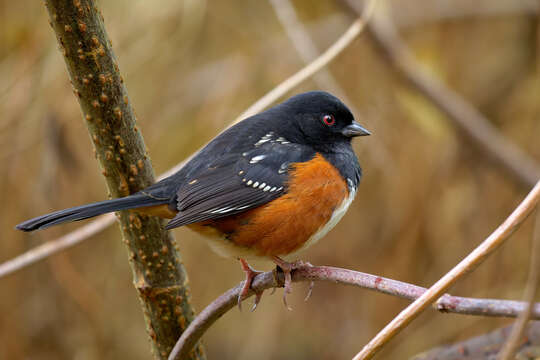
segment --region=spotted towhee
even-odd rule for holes
[[[28,220],[16,226],[20,230],[31,231],[70,221],[80,220],[115,211],[133,209],[139,212],[171,219],[165,228],[170,229],[185,225],[207,236],[211,248],[222,255],[239,259],[246,274],[246,281],[238,302],[248,293],[252,279],[257,273],[246,262],[245,258],[267,258],[275,262],[285,273],[285,295],[291,291],[291,271],[295,265],[286,261],[324,236],[340,220],[354,198],[361,176],[361,169],[351,146],[351,137],[371,134],[354,120],[352,113],[339,99],[325,92],[315,91],[297,95],[274,107],[244,120],[221,133],[200,151],[178,172],[133,195],[62,210]]]

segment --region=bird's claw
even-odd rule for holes
[[[243,287],[238,296],[238,307],[241,312],[242,308],[241,303],[247,296],[251,287],[253,280],[258,274],[262,273],[261,271],[257,271],[252,268],[247,262],[247,261],[243,259],[239,259],[241,263],[242,269],[245,272],[246,276]],[[262,297],[264,291],[255,292],[256,296],[255,301],[251,311],[255,310]]]
[[[308,262],[304,262],[300,260],[296,261],[292,263],[287,262],[280,258],[275,255],[272,259],[282,270],[284,274],[285,279],[284,284],[284,289],[283,300],[285,307],[289,310],[293,309],[288,305],[287,300],[287,295],[292,292],[292,279],[291,274],[292,270],[295,270],[304,267],[312,267],[313,265]],[[305,301],[309,299],[312,293],[314,283],[315,282],[311,281]]]

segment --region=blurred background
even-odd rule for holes
[[[357,197],[347,215],[327,237],[301,255],[305,261],[363,271],[424,286],[430,286],[496,228],[529,190],[486,159],[430,102],[408,84],[390,67],[369,35],[364,33],[327,68],[372,136],[355,140],[354,146],[365,173]],[[252,103],[305,64],[289,40],[269,1],[165,0],[158,2],[124,0],[99,3],[157,175],[179,162],[218,133]],[[0,196],[2,200],[0,263],[82,225],[72,224],[28,235],[12,229],[18,222],[53,210],[104,199],[108,194],[92,146],[42,2],[0,0]],[[149,359],[151,355],[141,311],[117,225],[73,248],[0,280],[0,359]],[[413,0],[391,2],[400,33],[423,66],[485,115],[501,133],[540,163],[540,114],[538,65],[539,33],[538,5],[535,1],[491,0],[486,2]],[[409,302],[366,290],[318,282],[309,302],[303,303],[307,284],[295,284],[289,302],[295,311],[284,309],[279,288],[273,296],[266,293],[256,312],[231,310],[203,338],[209,359],[342,359],[351,357]],[[453,295],[521,299],[528,269],[533,222],[529,219],[505,246],[451,290]],[[403,359],[441,344],[458,341],[509,324],[509,320],[442,314],[428,310],[380,353],[380,359]],[[244,278],[238,262],[214,255],[197,234],[182,228],[174,231],[191,281],[192,300],[197,311]],[[349,27],[355,15],[334,0],[292,1],[299,19],[321,52],[327,48]],[[321,88],[310,79],[289,94]]]

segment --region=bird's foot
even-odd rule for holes
[[[246,275],[246,278],[244,284],[240,293],[238,296],[238,307],[241,312],[242,309],[241,304],[248,294],[253,280],[258,274],[263,273],[260,271],[256,271],[249,265],[245,259],[240,258],[239,260],[241,264],[243,270]],[[256,295],[253,307],[252,306],[251,311],[255,310],[262,297],[263,291],[255,292]]]
[[[308,262],[304,262],[300,260],[290,263],[276,256],[273,256],[272,259],[275,264],[282,269],[285,278],[284,287],[284,291],[283,300],[284,304],[289,311],[293,309],[288,305],[287,300],[287,295],[292,292],[292,284],[291,271],[305,267],[312,267],[313,265]],[[309,299],[312,293],[314,283],[315,282],[311,281],[305,301]]]

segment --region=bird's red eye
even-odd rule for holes
[[[335,119],[333,115],[324,115],[322,120],[325,125],[329,126],[333,126],[335,123]]]

